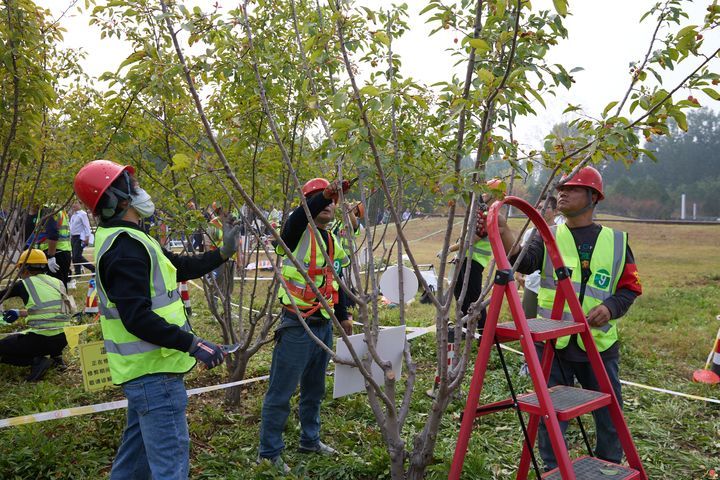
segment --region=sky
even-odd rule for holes
[[[610,101],[621,99],[630,84],[629,64],[642,58],[647,50],[655,25],[650,18],[639,24],[640,18],[657,0],[570,0],[570,14],[564,21],[570,37],[551,49],[548,58],[549,62],[563,64],[568,71],[577,66],[584,70],[573,74],[576,81],[571,90],[558,89],[558,97],[545,97],[547,109],[543,111],[537,104],[539,116],[520,119],[515,128],[515,136],[528,148],[540,147],[543,138],[556,123],[573,118],[562,113],[568,103],[582,106],[586,114],[597,117]],[[454,45],[453,39],[466,33],[443,29],[434,36],[429,35],[431,28],[418,13],[428,2],[409,0],[409,31],[394,44],[394,49],[402,57],[404,74],[428,85],[451,78],[452,74],[464,75],[464,66],[452,67],[457,60],[446,50]],[[75,6],[60,21],[67,30],[64,42],[67,47],[84,49],[87,55],[82,67],[90,76],[98,76],[108,70],[114,70],[131,52],[128,46],[116,39],[100,39],[99,29],[88,24],[89,16],[87,12],[78,12]],[[686,24],[702,25],[708,0],[687,2],[686,10],[691,16]],[[37,4],[50,9],[55,17],[60,16],[74,0],[36,0]],[[666,88],[671,88],[697,65],[697,61],[689,61],[687,66],[667,76]],[[720,46],[720,31],[706,34],[702,51],[712,51]],[[703,104],[718,110],[720,104],[701,93],[693,93]],[[533,0],[533,10],[552,9],[552,0]],[[377,8],[388,4],[380,0],[357,0],[355,4]],[[209,7],[217,0],[195,0],[184,3]],[[227,11],[237,5],[237,1],[218,0],[219,4]],[[681,90],[683,97],[691,92]],[[715,59],[715,71],[720,61]]]

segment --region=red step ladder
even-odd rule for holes
[[[538,211],[525,201],[516,197],[508,197],[491,205],[488,216],[488,232],[497,268],[486,321],[479,348],[448,480],[459,480],[475,419],[486,414],[514,407],[518,412],[525,440],[516,479],[528,479],[531,461],[539,471],[533,450],[541,417],[545,419],[545,423],[558,466],[554,471],[543,474],[541,478],[569,480],[581,479],[648,480],[611,385],[580,304],[572,286],[569,270],[564,265],[552,233]],[[497,219],[501,207],[506,204],[511,205],[525,213],[536,227],[544,242],[558,278],[556,294],[550,319],[526,319],[507,256],[499,234]],[[571,461],[560,428],[559,421],[566,421],[604,407],[608,408],[629,466],[620,466],[588,455]],[[510,399],[478,407],[491,350],[495,345],[501,356],[500,343],[520,340],[534,388],[534,393],[516,395],[506,371],[511,393]],[[582,338],[591,365],[599,385],[599,391],[563,386],[546,387],[553,360],[555,339],[575,333]],[[513,321],[497,324],[504,298],[507,298]],[[566,301],[574,320],[560,321]],[[545,341],[542,362],[538,357],[534,343]],[[530,416],[527,428],[523,417],[523,412]]]

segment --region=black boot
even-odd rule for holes
[[[30,374],[26,377],[26,381],[31,382],[35,382],[41,380],[44,376],[47,371],[53,364],[52,358],[44,357],[34,357],[31,367]]]
[[[53,356],[51,357],[53,364],[54,367],[59,371],[65,371],[68,367],[68,366],[64,360],[62,355],[56,355],[58,356]]]

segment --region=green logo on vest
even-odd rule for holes
[[[610,279],[610,273],[604,269],[599,269],[595,274],[594,283],[597,287],[605,289],[609,287]]]

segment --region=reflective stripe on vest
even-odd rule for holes
[[[31,328],[21,333],[34,333],[46,336],[52,336],[64,333],[62,329],[69,322],[70,318],[67,314],[63,313],[62,290],[64,288],[60,280],[43,274],[26,277],[22,281],[28,293],[28,302],[26,303],[27,315],[26,322]]]
[[[586,287],[582,307],[585,315],[594,307],[601,304],[615,293],[618,282],[624,268],[627,245],[627,236],[624,232],[616,231],[603,226],[597,239],[590,263],[591,274]],[[576,244],[571,232],[566,225],[551,227],[564,262],[572,273],[571,280],[574,291],[578,296],[581,288],[581,266]],[[554,269],[546,248],[541,274],[540,288],[538,292],[538,316],[550,319],[556,290],[556,279]],[[591,328],[591,332],[599,351],[605,351],[617,341],[617,321],[613,319],[601,328]],[[567,347],[570,337],[566,336],[557,339],[556,348],[561,349]],[[573,321],[573,317],[566,303],[561,320]],[[582,339],[578,337],[578,345],[584,350]]]
[[[102,283],[102,275],[97,275],[96,282],[102,331],[113,383],[120,384],[147,374],[158,373],[186,373],[197,363],[187,353],[153,344],[139,338],[127,331],[122,322],[118,309],[109,299]],[[175,325],[185,331],[191,331],[185,312],[183,301],[177,288],[176,269],[165,255],[156,240],[142,232],[131,228],[121,227],[106,228],[102,227],[96,231],[96,241],[99,246],[96,263],[99,267],[102,256],[108,251],[120,234],[125,233],[142,244],[145,248],[150,259],[150,294],[151,310],[170,324]]]
[[[325,270],[325,259],[319,249],[324,247],[324,241],[315,239],[315,249],[312,248],[311,240],[314,236],[308,226],[304,232],[293,254],[298,261],[302,262],[310,277],[315,279],[315,284],[319,290],[327,295],[326,300],[331,308],[334,304],[339,286],[333,275],[330,285],[326,285],[327,276],[333,274],[329,272],[317,272],[313,275],[310,271],[315,264],[316,270]],[[281,274],[287,283],[293,286],[295,291],[303,290],[313,292],[307,286],[304,278],[284,252],[279,245],[275,251],[283,257]],[[312,298],[304,299],[294,292],[290,293],[282,285],[278,292],[278,297],[283,305],[292,306],[291,294],[297,306],[304,310],[317,307],[319,303],[312,292]],[[333,243],[332,250],[333,269],[337,272],[350,261],[345,251],[335,235],[331,231],[326,231]],[[321,307],[319,310],[324,317],[329,318],[329,314]],[[315,259],[313,260],[313,250],[315,250]]]
[[[486,236],[486,238],[482,238],[476,242],[471,246],[472,260],[486,268],[492,256],[491,246],[489,241]]]

